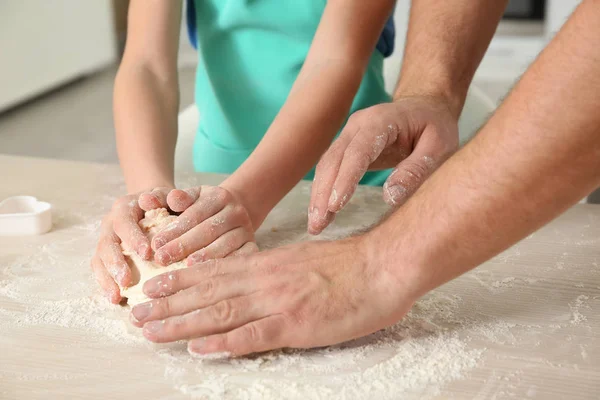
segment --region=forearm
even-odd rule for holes
[[[298,79],[296,86],[259,145],[248,159],[222,186],[239,193],[250,212],[255,228],[260,225],[270,210],[290,191],[317,162],[320,156],[330,144],[333,137],[344,121],[361,78],[361,71],[348,70],[346,65],[341,66],[335,62],[314,67],[314,72]]]
[[[118,153],[129,194],[153,187],[164,186],[173,186],[174,178],[174,154],[177,135],[177,116],[179,97],[176,75],[173,80],[160,81],[153,73],[143,66],[125,66],[120,69],[115,83],[114,104],[114,114]]]
[[[389,243],[382,255],[373,251],[373,257],[389,264],[395,276],[412,276],[414,295],[418,296],[467,271],[502,251],[557,216],[600,184],[600,114],[597,109],[600,102],[600,49],[596,43],[600,30],[600,8],[597,0],[588,0],[581,5],[560,33],[528,71],[506,101],[474,140],[439,169],[406,204],[368,236],[373,243]],[[408,259],[409,267],[395,265],[388,260]]]
[[[491,1],[487,0],[454,0],[450,1],[422,0],[412,0],[409,24],[401,74],[395,93],[395,97],[418,94],[441,96],[447,99],[452,111],[458,116],[462,109],[471,80],[492,38],[508,0]]]
[[[257,148],[241,167],[224,183],[224,187],[239,193],[250,212],[255,228],[260,225],[268,213],[297,183],[316,163],[346,119],[380,33],[393,7],[393,1],[385,0],[376,5],[359,0],[349,1],[329,0],[305,63],[285,103]],[[356,23],[357,18],[362,18],[360,25]]]

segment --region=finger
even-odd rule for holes
[[[104,294],[112,304],[118,304],[121,300],[120,292],[119,288],[113,279],[105,268],[102,262],[98,256],[94,256],[91,262],[91,266],[96,280],[102,289]]]
[[[191,254],[187,259],[187,266],[192,265],[212,259],[223,258],[240,248],[245,244],[254,240],[254,235],[245,228],[243,227],[238,227],[222,235],[207,246]]]
[[[255,295],[238,297],[221,301],[211,306],[199,309],[180,316],[169,317],[163,320],[153,321],[144,324],[143,335],[148,339],[154,342],[161,343],[200,337],[225,332],[269,315],[270,306],[261,301]]]
[[[288,328],[286,319],[283,315],[277,314],[249,323],[229,332],[191,340],[188,344],[188,350],[191,354],[199,357],[208,358],[239,356],[262,352],[275,349],[286,347],[285,332]]]
[[[231,257],[244,256],[252,254],[259,252],[259,250],[258,245],[254,242],[247,242],[240,248],[227,255],[227,257]]]
[[[331,197],[328,200],[328,211],[335,213],[339,212],[347,203],[354,193],[360,181],[367,171],[369,167],[382,153],[385,148],[393,143],[396,138],[392,128],[379,129],[376,125],[371,125],[367,128],[363,128],[361,135],[356,135],[345,151],[343,157],[336,179],[332,187]]]
[[[257,290],[255,280],[246,271],[239,274],[234,274],[220,275],[207,278],[188,288],[180,291],[170,296],[154,300],[136,306],[131,310],[132,321],[136,326],[140,327],[145,323],[154,320],[162,320],[171,317],[185,314],[201,308],[211,306],[224,300],[252,294]]]
[[[232,274],[238,274],[252,268],[251,266],[258,264],[258,260],[252,259],[242,259],[230,258],[228,259],[217,259],[183,269],[162,274],[147,281],[143,286],[143,291],[148,297],[153,298],[168,296],[195,285],[205,280],[219,275]]]
[[[169,192],[167,199],[167,203],[171,210],[175,212],[182,212],[184,211],[197,201],[200,196],[201,191],[201,187],[194,187],[183,190],[175,189]]]
[[[100,239],[100,243],[97,252],[106,269],[116,282],[122,287],[128,287],[131,283],[131,271],[124,257],[122,249],[114,234],[109,237],[104,237]]]
[[[242,226],[243,223],[241,215],[235,211],[234,207],[227,207],[200,223],[179,237],[169,242],[160,248],[155,254],[155,260],[162,265],[167,265],[181,260],[200,249],[204,248],[235,227]]]
[[[221,189],[217,188],[217,190],[206,190],[206,195],[196,201],[193,205],[189,207],[176,219],[153,237],[152,244],[152,248],[156,251],[175,239],[180,237],[184,234],[224,209],[229,200],[229,194]]]
[[[150,258],[151,254],[150,242],[147,237],[142,231],[139,225],[139,221],[143,218],[144,212],[139,206],[137,200],[131,200],[127,202],[120,203],[112,210],[112,227],[119,238],[123,243],[125,247],[134,251],[141,257],[146,260]]]
[[[328,201],[331,195],[331,191],[340,167],[345,149],[349,142],[348,136],[354,136],[347,133],[354,129],[352,126],[347,125],[342,132],[340,136],[325,153],[317,165],[315,175],[312,186],[308,217],[308,233],[315,235],[321,233],[324,228],[328,225],[327,211],[328,205]]]
[[[161,208],[168,208],[167,200],[167,196],[171,190],[170,188],[166,187],[159,187],[146,192],[141,193],[138,199],[139,205],[142,210],[147,211],[154,209]]]
[[[437,147],[437,143],[424,133],[420,140],[412,153],[396,167],[387,179],[383,186],[383,197],[385,202],[392,206],[398,207],[404,203],[423,183],[436,169],[443,160],[439,159]]]

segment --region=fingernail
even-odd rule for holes
[[[143,328],[146,332],[155,334],[160,332],[163,328],[164,323],[164,319],[163,321],[152,321],[145,324]]]
[[[166,251],[157,251],[155,255],[157,259],[160,263],[164,265],[168,265],[171,264],[172,260],[172,258],[170,254]]]
[[[338,198],[336,189],[333,189],[333,190],[330,196],[328,203],[329,208],[333,207],[335,204]]]
[[[406,196],[407,194],[407,190],[405,187],[398,185],[392,185],[394,186],[390,186],[386,187],[387,193],[390,200],[394,205],[401,202]]]
[[[197,350],[202,350],[206,341],[206,337],[200,337],[193,340],[188,343],[188,348],[195,349],[193,350],[199,351]]]
[[[320,219],[319,213],[319,209],[316,207],[314,207],[310,210],[309,214],[311,221],[316,222]]]
[[[227,352],[200,353],[193,351],[188,348],[188,351],[191,356],[197,359],[201,360],[216,361],[221,360],[225,360],[231,358],[231,353]]]
[[[166,241],[164,239],[160,238],[155,238],[154,241],[155,246],[155,250],[159,249],[165,245],[166,243]]]
[[[142,258],[146,258],[148,254],[149,248],[147,244],[145,243],[143,243],[138,246],[138,253]]]
[[[203,351],[206,340],[206,338],[204,337],[200,337],[189,342],[187,347],[189,353],[195,356],[199,355]]]
[[[152,308],[152,304],[151,302],[147,302],[136,306],[132,309],[131,313],[136,320],[137,322],[142,321],[148,317],[151,313]]]
[[[120,269],[117,273],[115,277],[116,279],[122,287],[126,286],[125,278],[126,274],[126,270],[122,269]]]

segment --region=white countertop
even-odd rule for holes
[[[70,398],[153,398],[174,399],[197,398],[357,398],[489,398],[600,399],[600,206],[577,205],[557,220],[498,257],[421,299],[407,318],[393,328],[348,344],[310,351],[286,351],[228,361],[198,361],[188,356],[181,343],[163,346],[149,344],[127,320],[127,308],[111,305],[100,297],[89,267],[100,219],[124,188],[118,167],[114,166],[0,156],[0,200],[18,194],[33,195],[54,205],[55,223],[52,232],[38,237],[0,238],[0,399]],[[309,185],[302,182],[272,213],[257,235],[262,249],[309,238],[305,233]],[[341,237],[375,222],[386,210],[378,188],[361,187],[345,211],[339,215],[334,226],[326,231],[325,238]],[[222,178],[214,175],[189,175],[179,177],[182,184],[215,184]]]

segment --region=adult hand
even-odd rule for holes
[[[456,151],[458,144],[458,134],[457,117],[451,110],[446,101],[438,97],[424,96],[400,97],[393,102],[377,105],[357,112],[352,115],[339,137],[322,157],[317,166],[310,200],[308,229],[311,234],[319,234],[333,219],[336,213],[340,211],[351,198],[359,182],[368,170],[378,170],[396,167],[383,186],[383,198],[390,205],[401,206],[439,166]]]
[[[131,271],[122,253],[121,243],[144,259],[149,259],[151,255],[150,243],[140,227],[139,222],[144,216],[144,211],[138,206],[138,193],[121,197],[115,201],[111,210],[104,218],[101,225],[99,241],[91,263],[96,279],[110,301],[116,304],[122,301],[118,284],[124,287],[130,286],[131,281]]]
[[[139,198],[140,207],[145,211],[162,207],[167,208],[177,213],[181,213],[176,220],[154,236],[151,245],[155,253],[155,261],[165,266],[183,259],[187,257],[187,264],[191,265],[208,260],[236,255],[249,254],[258,251],[254,237],[254,230],[249,216],[240,198],[231,191],[219,186],[200,186],[181,190],[177,189],[167,190],[161,188],[148,192],[142,193]]]
[[[402,272],[396,263],[394,271],[378,260],[382,252],[376,252],[366,235],[338,241],[302,243],[252,255],[212,261],[155,277],[144,285],[144,292],[155,300],[133,307],[131,315],[132,324],[143,328],[144,336],[154,342],[189,340],[188,349],[191,353],[201,354],[220,353],[237,356],[280,348],[308,348],[335,344],[366,335],[393,324],[405,315],[417,298],[407,279],[411,274]]]

